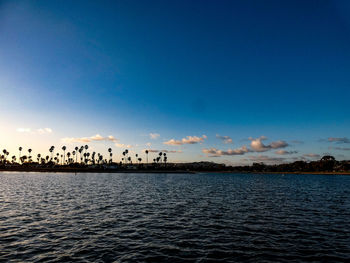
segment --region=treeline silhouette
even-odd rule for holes
[[[114,166],[124,167],[136,164],[139,166],[143,166],[142,159],[137,152],[134,156],[130,154],[128,148],[122,152],[123,156],[119,162],[113,162],[113,153],[111,148],[108,148],[108,155],[104,156],[100,153],[96,153],[95,151],[89,152],[89,145],[83,145],[85,146],[76,147],[71,151],[67,151],[67,146],[62,146],[61,151],[57,150],[55,146],[51,146],[48,150],[50,154],[46,155],[39,153],[33,156],[31,148],[27,149],[27,154],[23,147],[18,147],[18,154],[11,155],[5,148],[0,155],[0,165],[8,167],[20,166],[53,167],[79,167]],[[166,166],[168,160],[167,153],[159,151],[153,159],[153,165],[161,165]],[[149,151],[145,149],[144,152],[146,159],[148,165]]]
[[[267,165],[263,163],[254,163],[250,166],[242,166],[228,167],[230,170],[238,172],[350,172],[350,161],[348,160],[341,161],[337,161],[333,156],[327,155],[321,158],[320,160],[307,162],[301,160],[290,163],[286,163],[275,165]]]
[[[106,157],[101,154],[94,151],[90,152],[88,145],[78,147],[74,147],[72,151],[67,151],[67,147],[64,146],[57,150],[55,146],[51,146],[48,150],[50,154],[44,155],[38,153],[34,156],[31,147],[25,151],[23,147],[19,147],[17,153],[12,155],[4,148],[0,155],[0,170],[20,170],[33,171],[37,170],[50,171],[88,171],[92,170],[97,171],[104,170],[118,171],[127,170],[138,170],[142,171],[146,170],[177,171],[199,171],[252,172],[293,172],[297,173],[310,172],[341,172],[350,172],[350,161],[337,161],[334,157],[329,155],[323,156],[320,160],[307,162],[302,160],[289,163],[270,165],[263,163],[253,163],[252,165],[240,166],[229,166],[212,162],[171,163],[168,163],[168,158],[167,153],[163,152],[154,153],[149,163],[149,151],[146,150],[140,154],[137,153],[131,154],[127,148],[122,153],[122,157],[118,162],[113,161],[113,153],[111,148],[107,149],[108,153]],[[144,162],[141,156],[145,156],[146,162]]]

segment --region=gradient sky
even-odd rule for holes
[[[34,155],[38,152],[47,153],[51,144],[59,148],[65,144],[70,151],[74,146],[88,143],[92,149],[104,153],[112,146],[116,162],[120,160],[121,153],[128,144],[131,152],[140,152],[144,149],[178,151],[168,154],[169,161],[212,161],[230,164],[242,164],[260,161],[276,163],[300,159],[314,160],[325,154],[332,154],[338,159],[350,159],[350,7],[350,1],[113,1],[0,1],[0,149],[6,148],[12,155],[17,153],[18,146],[33,148]]]

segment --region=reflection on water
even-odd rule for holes
[[[350,176],[302,175],[195,174],[75,174],[21,173],[0,173],[0,261],[57,262],[67,261],[100,262],[134,262],[138,261],[155,262],[183,262],[280,261],[345,261],[350,258]]]

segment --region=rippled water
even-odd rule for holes
[[[293,261],[345,261],[350,259],[350,176],[306,175],[201,174],[75,174],[23,173],[0,173],[0,261],[57,262],[67,261],[84,262],[172,262]]]

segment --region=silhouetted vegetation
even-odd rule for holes
[[[10,159],[10,153],[4,148],[0,153],[0,170],[27,171],[124,171],[190,171],[194,172],[198,171],[237,172],[250,172],[254,173],[258,172],[271,173],[321,173],[325,172],[330,173],[350,173],[350,161],[338,161],[332,156],[327,155],[316,161],[307,162],[302,160],[293,162],[273,165],[269,165],[262,163],[253,163],[252,165],[240,166],[229,166],[212,162],[173,163],[169,163],[167,153],[161,152],[154,154],[152,163],[148,163],[149,151],[147,150],[140,154],[136,153],[134,159],[127,149],[123,151],[121,160],[118,162],[113,162],[113,153],[111,148],[108,148],[108,156],[104,156],[100,153],[93,152],[89,152],[89,145],[79,147],[74,147],[74,151],[67,151],[67,147],[63,146],[60,152],[55,152],[55,147],[51,146],[48,150],[50,154],[45,156],[39,153],[33,158],[32,153],[32,149],[27,149],[28,155],[23,154],[24,149],[19,146],[18,159],[15,154]],[[142,156],[146,157],[146,163],[142,163]]]
[[[350,172],[350,161],[347,160],[343,161],[338,161],[332,156],[327,155],[321,158],[320,160],[308,162],[304,161],[298,161],[290,163],[286,163],[277,165],[267,165],[263,163],[254,163],[250,166],[244,166],[228,167],[230,170],[240,172],[287,172],[295,172],[299,173],[308,172]]]

